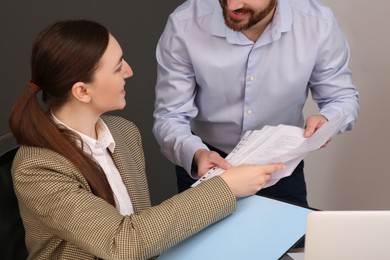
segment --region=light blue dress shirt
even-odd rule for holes
[[[158,43],[156,54],[158,69],[153,131],[164,155],[174,163],[183,167],[190,173],[194,153],[201,148],[207,149],[202,141],[228,153],[232,150],[247,130],[260,129],[266,125],[284,124],[304,127],[303,110],[309,91],[319,108],[319,113],[330,119],[340,115],[347,118],[340,132],[350,130],[357,118],[359,111],[358,93],[351,80],[351,72],[348,66],[350,55],[348,44],[336,21],[332,11],[318,0],[279,0],[272,22],[268,26],[256,42],[251,41],[242,33],[231,30],[225,25],[219,0],[188,0],[180,6],[170,15],[165,29]]]

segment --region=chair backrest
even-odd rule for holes
[[[11,174],[11,168],[13,160],[18,148],[18,146],[12,134],[7,134],[0,137],[0,190],[1,194],[0,199],[0,235],[1,239],[0,246],[0,258],[6,260],[13,260],[26,259],[28,255],[25,243],[25,232],[19,211],[17,199],[14,191]]]

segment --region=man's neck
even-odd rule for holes
[[[253,26],[246,30],[242,31],[243,34],[249,39],[254,42],[256,42],[264,31],[265,29],[271,22],[276,9],[276,5],[273,10],[262,20]]]

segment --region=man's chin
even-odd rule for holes
[[[238,22],[230,21],[225,21],[226,26],[234,31],[240,32],[244,30],[246,26],[246,24]]]

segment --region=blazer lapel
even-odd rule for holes
[[[134,211],[137,212],[145,208],[143,201],[145,201],[145,197],[146,195],[144,190],[140,189],[138,183],[140,174],[139,169],[136,164],[132,153],[130,149],[126,146],[126,142],[118,131],[114,128],[110,128],[111,133],[115,141],[116,145],[114,152],[112,155],[113,160],[118,169],[119,172],[126,187],[131,200],[133,205]]]

